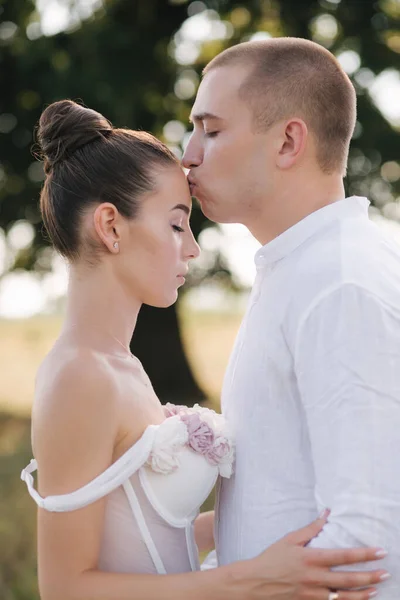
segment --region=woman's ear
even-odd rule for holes
[[[114,204],[105,202],[97,206],[94,212],[93,219],[94,228],[97,235],[101,241],[111,253],[119,253],[120,237],[119,226],[120,215]]]

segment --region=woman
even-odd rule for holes
[[[44,223],[55,248],[69,261],[70,269],[66,316],[60,336],[40,367],[37,378],[32,425],[32,442],[35,459],[21,474],[38,506],[39,583],[42,600],[108,600],[206,598],[213,599],[318,599],[365,600],[376,590],[334,592],[330,590],[370,586],[386,574],[383,570],[367,573],[330,572],[331,567],[379,558],[384,553],[376,549],[356,549],[349,551],[317,551],[303,546],[322,529],[326,517],[285,538],[254,559],[200,572],[197,551],[213,548],[213,512],[198,516],[199,507],[211,490],[218,475],[230,477],[234,447],[221,416],[202,408],[162,407],[139,360],[130,353],[129,344],[142,303],[164,308],[176,301],[178,288],[184,283],[189,261],[200,253],[189,226],[191,199],[185,177],[175,157],[164,145],[149,134],[114,128],[98,113],[67,100],[51,104],[40,117],[38,137],[43,152],[46,177],[40,200]],[[39,465],[39,492],[34,489],[32,474]]]

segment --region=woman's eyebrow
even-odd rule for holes
[[[172,208],[171,211],[179,209],[183,211],[188,215],[190,215],[191,210],[189,206],[185,204],[178,204]]]

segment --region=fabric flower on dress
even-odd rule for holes
[[[188,432],[185,425],[176,414],[163,422],[161,427],[157,428],[152,450],[147,462],[154,471],[165,474],[169,473],[174,470],[179,466],[179,451],[188,441]]]
[[[186,409],[189,407],[182,405],[175,405],[171,403],[166,403],[164,406],[164,412],[166,417],[168,418],[175,415],[179,414],[182,410]]]
[[[232,474],[233,466],[234,450],[233,445],[228,438],[220,435],[216,438],[212,447],[208,451],[206,457],[211,464],[218,465],[220,474],[221,476],[229,478]]]
[[[179,452],[185,444],[195,452],[204,456],[210,465],[218,467],[219,474],[223,477],[229,478],[232,474],[234,457],[234,446],[233,439],[229,432],[225,418],[213,410],[203,407],[197,404],[192,407],[167,403],[164,408],[166,420],[158,429],[152,451],[147,462],[154,471],[165,474],[169,473],[179,467]]]
[[[188,433],[188,445],[196,452],[202,454],[206,454],[211,448],[214,442],[214,433],[211,427],[204,421],[200,418],[199,414],[193,413],[184,413],[180,415],[181,420],[185,423]]]
[[[191,408],[186,407],[187,410],[199,414],[202,420],[209,424],[212,429],[216,432],[226,430],[226,421],[222,414],[214,412],[214,410],[203,407],[197,404],[196,404]]]
[[[186,408],[183,416],[180,412],[181,419],[187,418],[187,415],[197,415],[204,424],[208,425],[214,434],[213,442],[208,447],[204,455],[211,465],[218,466],[219,474],[223,477],[229,478],[232,474],[234,458],[234,444],[233,437],[229,431],[225,418],[220,414],[211,409],[205,408],[197,404],[190,408]]]

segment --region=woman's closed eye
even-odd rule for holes
[[[219,131],[209,131],[211,132],[206,132],[204,133],[205,137],[209,138],[213,138],[217,136],[219,133]]]
[[[173,230],[179,233],[181,233],[185,231],[182,227],[176,225],[172,225]]]

